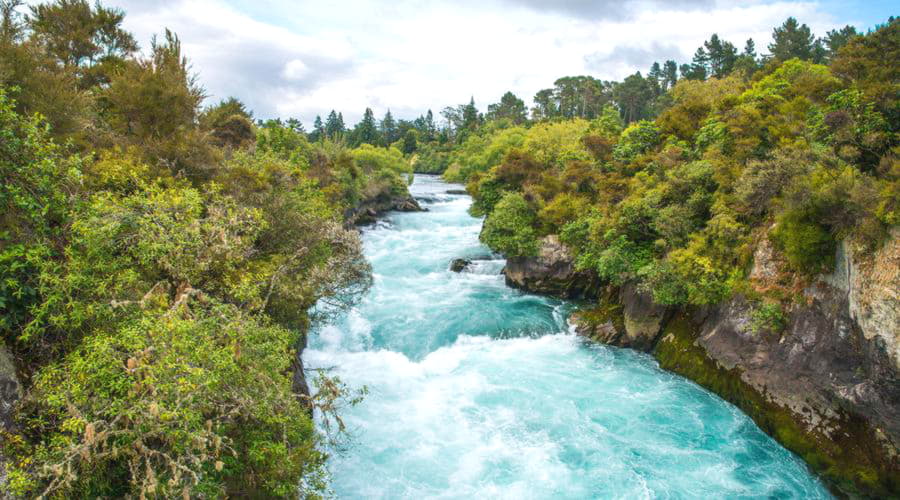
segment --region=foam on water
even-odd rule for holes
[[[562,301],[527,295],[506,287],[500,273],[503,263],[477,242],[481,221],[468,215],[469,197],[445,193],[452,187],[432,177],[418,177],[411,190],[430,212],[390,214],[386,220],[364,231],[364,246],[375,275],[374,287],[357,308],[315,334],[303,356],[308,367],[331,367],[350,386],[368,386],[370,393],[362,404],[344,413],[354,438],[348,451],[332,456],[333,489],[340,498],[830,498],[828,493],[800,460],[774,442],[734,407],[688,381],[660,370],[652,358],[635,352],[592,344],[569,334],[565,320],[570,306]],[[448,263],[459,256],[474,260],[464,273],[450,273]]]

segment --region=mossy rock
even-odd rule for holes
[[[864,419],[852,414],[844,414],[834,424],[836,428],[831,438],[817,431],[811,431],[803,425],[801,418],[788,409],[769,401],[766,395],[743,381],[739,368],[725,369],[707,356],[706,351],[696,343],[698,331],[684,315],[680,314],[669,321],[653,351],[662,368],[686,377],[734,404],[751,417],[760,428],[788,449],[800,456],[837,496],[852,498],[900,498],[900,478],[896,456],[891,456],[878,439],[876,432]]]

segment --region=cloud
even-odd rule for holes
[[[298,117],[309,127],[316,115],[325,116],[332,108],[343,112],[346,121],[353,124],[369,106],[381,117],[389,108],[396,117],[411,119],[431,108],[437,116],[442,107],[467,102],[472,95],[481,110],[510,90],[530,104],[533,95],[562,76],[587,74],[605,80],[620,79],[639,70],[645,73],[654,60],[674,59],[682,64],[713,31],[741,48],[746,38],[753,37],[761,51],[768,45],[772,28],[793,14],[819,34],[838,25],[816,2],[714,0],[647,0],[626,2],[567,0],[457,0],[371,2],[362,0],[335,2],[298,2],[291,0],[166,0],[157,3],[134,0],[103,0],[128,10],[124,26],[135,33],[145,49],[152,35],[167,27],[179,33],[187,56],[213,102],[231,96],[239,97],[260,117]]]
[[[620,20],[632,17],[637,12],[641,9],[654,8],[663,8],[667,10],[687,10],[703,8],[708,8],[714,5],[714,0],[505,0],[510,4],[523,6],[541,12],[557,12],[583,19],[600,20]]]
[[[662,63],[667,60],[684,61],[691,58],[675,45],[652,42],[647,46],[617,46],[607,52],[596,52],[584,56],[586,68],[593,72],[599,73],[614,74],[618,80],[634,72],[634,68],[639,68],[644,75],[654,61]]]

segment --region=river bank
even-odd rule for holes
[[[741,408],[767,433],[803,458],[839,496],[888,498],[900,495],[900,465],[896,448],[900,431],[900,385],[897,360],[892,355],[900,323],[896,306],[898,256],[900,245],[896,236],[871,259],[860,263],[843,246],[837,257],[837,270],[802,288],[803,303],[788,311],[780,331],[757,327],[755,307],[742,295],[720,305],[703,308],[666,307],[653,302],[648,292],[629,284],[622,287],[601,286],[596,278],[574,270],[570,253],[552,237],[545,239],[539,257],[512,259],[504,272],[510,285],[529,291],[564,297],[572,296],[573,290],[590,298],[589,305],[573,316],[577,333],[605,344],[631,348],[652,354],[663,368],[693,380]],[[773,280],[778,271],[762,241],[752,274],[757,281]]]

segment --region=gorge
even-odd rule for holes
[[[373,267],[374,287],[361,303],[346,315],[312,335],[303,358],[308,369],[329,368],[350,386],[368,386],[369,393],[361,404],[343,414],[352,437],[351,446],[332,457],[333,490],[341,498],[453,498],[724,497],[831,498],[825,486],[809,472],[800,459],[777,444],[738,409],[683,378],[661,370],[653,358],[632,350],[604,346],[571,334],[567,321],[573,303],[531,295],[507,287],[500,272],[505,263],[477,242],[482,221],[467,214],[470,198],[446,192],[453,187],[431,176],[417,176],[410,190],[429,212],[393,213],[363,231],[364,250]],[[447,265],[458,256],[473,261],[462,273],[451,272]]]

